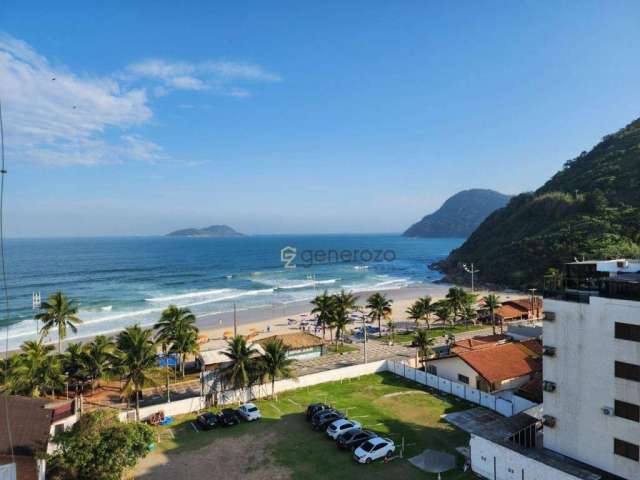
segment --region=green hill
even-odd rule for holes
[[[616,133],[607,136],[589,152],[583,152],[576,158],[567,162],[562,170],[557,173],[537,191],[514,196],[506,207],[493,213],[480,225],[461,247],[451,252],[448,258],[436,265],[451,280],[466,278],[459,264],[473,262],[480,271],[478,281],[514,287],[542,286],[544,274],[551,268],[560,268],[563,264],[576,258],[589,258],[640,257],[640,118]]]
[[[468,237],[489,214],[506,205],[510,197],[495,191],[486,189],[470,189],[459,192],[447,199],[437,211],[424,217],[418,222],[412,225],[403,235],[409,237]]]

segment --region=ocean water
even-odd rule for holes
[[[112,238],[12,239],[6,241],[7,276],[10,299],[10,316],[2,315],[3,326],[9,325],[9,347],[16,348],[25,340],[35,337],[37,328],[33,319],[32,294],[39,291],[43,300],[58,288],[79,302],[79,316],[83,320],[78,337],[113,332],[133,323],[152,325],[168,304],[189,307],[199,317],[233,310],[234,302],[238,310],[263,306],[276,306],[309,299],[325,290],[332,292],[340,290],[367,291],[394,289],[437,280],[441,275],[427,268],[430,263],[447,255],[450,250],[460,245],[463,239],[409,239],[394,235],[280,235],[231,238],[140,237]],[[284,268],[280,251],[287,246],[296,249],[295,268]]]

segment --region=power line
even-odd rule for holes
[[[9,305],[9,300],[6,276],[6,271],[4,251],[4,230],[3,225],[4,215],[3,211],[4,203],[4,184],[5,176],[7,172],[5,166],[4,132],[2,114],[2,105],[0,100],[0,155],[1,159],[0,174],[0,260],[2,271],[2,276],[6,321],[5,366],[5,373],[9,369],[9,320],[10,316]],[[11,453],[12,461],[15,465],[15,459],[10,421],[8,402],[8,392],[5,390],[4,398],[7,432]]]

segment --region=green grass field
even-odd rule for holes
[[[419,385],[388,373],[382,373],[339,382],[326,383],[281,394],[276,401],[268,400],[255,402],[264,415],[260,421],[235,427],[204,432],[196,432],[191,423],[196,415],[180,417],[170,428],[172,434],[164,434],[155,454],[162,453],[178,458],[182,452],[221,447],[221,442],[241,442],[251,438],[266,448],[267,462],[278,468],[284,467],[294,479],[356,478],[361,474],[373,479],[393,478],[412,479],[437,478],[416,468],[406,460],[428,448],[455,453],[455,447],[468,446],[468,435],[443,421],[441,415],[471,407],[466,402],[452,398],[439,398],[428,393]],[[349,452],[339,451],[326,434],[312,431],[304,416],[307,404],[318,401],[328,403],[346,412],[350,418],[360,421],[366,428],[393,439],[399,447],[404,437],[405,444],[404,459],[397,458],[386,465],[380,461],[367,466],[354,463]],[[467,479],[472,477],[459,468],[442,475],[444,479]],[[247,465],[247,470],[263,468],[259,465]],[[222,465],[216,476],[225,477]],[[460,456],[458,462],[460,468],[463,460]]]
[[[448,333],[452,333],[454,335],[486,328],[486,325],[470,325],[468,328],[463,325],[457,325],[452,328],[431,328],[429,331],[429,335],[434,338],[442,337]],[[414,336],[414,332],[405,332],[403,331],[394,333],[394,342],[399,344],[412,342]],[[389,336],[383,335],[381,340],[389,340]],[[420,328],[425,328],[422,324]]]

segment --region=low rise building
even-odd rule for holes
[[[427,360],[427,371],[442,378],[461,383],[484,392],[496,392],[505,390],[516,389],[526,384],[533,378],[534,374],[542,370],[541,345],[535,340],[501,343],[505,341],[501,339],[493,342],[480,342],[470,348],[463,346],[454,346],[450,355]]]

